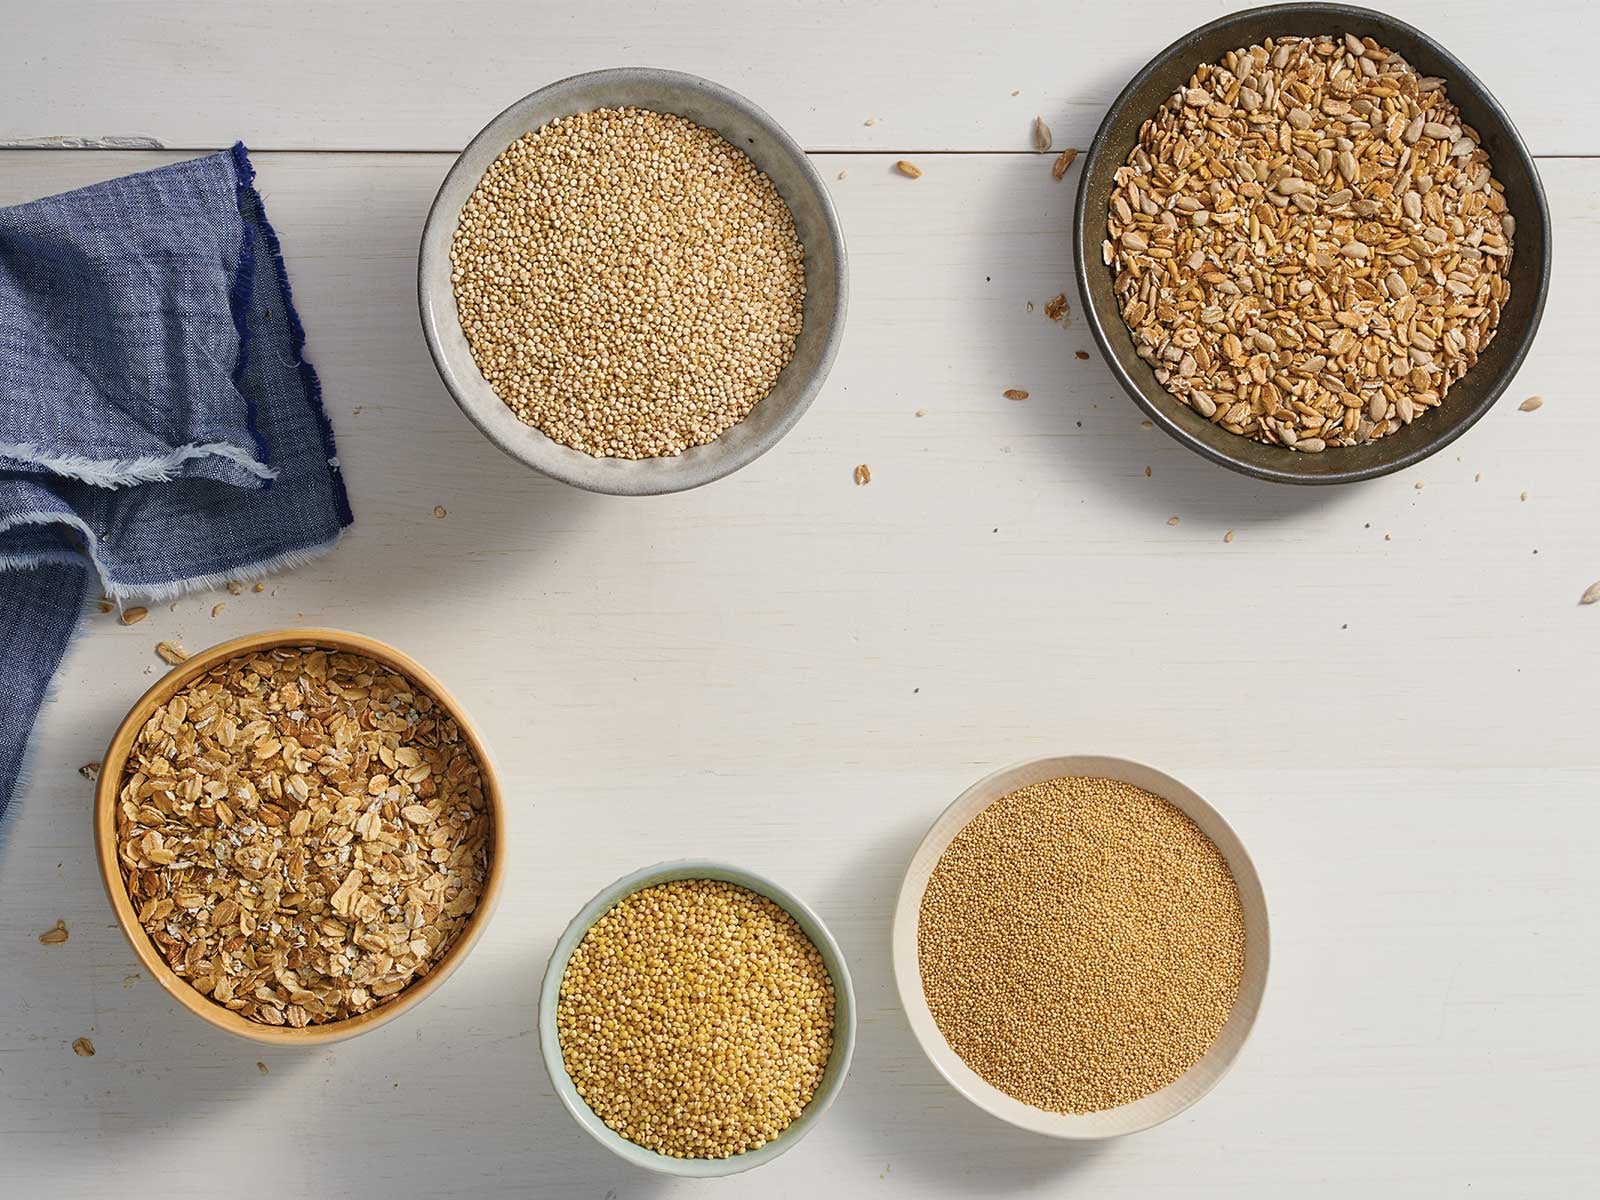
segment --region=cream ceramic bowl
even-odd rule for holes
[[[583,907],[561,936],[549,960],[542,983],[539,1005],[540,1046],[546,1070],[561,1102],[585,1132],[618,1157],[647,1170],[680,1177],[707,1178],[732,1175],[767,1163],[789,1150],[815,1126],[842,1088],[853,1055],[856,1027],[856,1003],[850,974],[842,951],[820,918],[795,895],[758,874],[727,864],[703,860],[664,862],[629,874],[606,887]],[[835,1006],[834,1041],[831,1056],[819,1086],[804,1110],[782,1133],[762,1147],[723,1159],[672,1158],[627,1140],[607,1126],[582,1099],[565,1068],[557,1026],[557,1010],[561,984],[569,958],[592,926],[621,900],[644,888],[684,879],[706,879],[729,882],[770,899],[792,917],[819,952],[834,984]]]
[[[892,940],[894,970],[902,1004],[918,1042],[938,1071],[966,1098],[995,1117],[1031,1132],[1066,1140],[1088,1141],[1115,1137],[1147,1129],[1182,1112],[1206,1094],[1230,1068],[1251,1031],[1265,990],[1270,953],[1267,909],[1261,883],[1245,849],[1227,822],[1193,790],[1156,769],[1119,758],[1077,755],[1039,759],[996,772],[971,786],[941,815],[915,853],[904,880],[895,911]],[[925,998],[918,960],[917,932],[921,903],[931,872],[950,841],[976,815],[994,801],[1019,788],[1061,776],[1098,776],[1127,782],[1162,797],[1189,817],[1212,840],[1229,864],[1242,901],[1246,935],[1245,963],[1239,998],[1215,1042],[1194,1066],[1165,1088],[1126,1105],[1090,1114],[1053,1113],[1021,1102],[986,1082],[955,1053],[938,1029]]]
[[[771,116],[741,95],[708,80],[680,72],[650,68],[616,68],[576,76],[549,85],[514,103],[476,135],[446,176],[425,222],[419,255],[418,294],[426,341],[442,380],[463,412],[502,451],[540,472],[586,490],[623,495],[647,495],[682,491],[709,483],[749,464],[776,444],[797,423],[827,378],[842,336],[848,300],[847,256],[842,231],[825,183],[804,152]],[[770,178],[792,213],[805,253],[806,289],[802,328],[792,361],[782,370],[773,389],[746,418],[709,443],[673,456],[634,460],[595,457],[561,444],[518,419],[487,383],[474,361],[460,324],[450,277],[449,250],[461,209],[489,166],[513,141],[556,118],[601,108],[629,105],[684,117],[721,134]]]
[[[410,657],[375,639],[339,630],[310,628],[275,631],[237,638],[194,655],[160,679],[135,703],[117,729],[104,756],[96,792],[94,819],[97,856],[103,882],[118,922],[144,969],[185,1009],[212,1026],[253,1041],[281,1047],[308,1046],[341,1040],[386,1024],[418,1005],[452,974],[479,939],[497,902],[505,871],[506,845],[502,792],[487,749],[467,714],[437,680]],[[201,994],[169,967],[139,922],[122,877],[118,857],[115,817],[122,776],[133,741],[154,710],[195,679],[231,658],[283,646],[314,646],[363,655],[384,665],[423,688],[460,729],[479,765],[485,800],[490,807],[492,826],[489,868],[479,904],[467,928],[429,972],[376,1009],[342,1020],[296,1028],[252,1022]]]

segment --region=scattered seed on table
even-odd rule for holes
[[[101,768],[101,762],[91,762],[82,765],[78,769],[78,773],[85,778],[92,781],[97,781]]]
[[[58,919],[54,927],[39,935],[38,940],[41,944],[50,945],[56,945],[64,943],[69,939],[69,932],[64,920]]]
[[[1047,302],[1045,309],[1045,315],[1052,321],[1060,322],[1069,315],[1069,306],[1068,301],[1064,293],[1059,293]]]
[[[1149,478],[1152,477],[1152,469],[1150,465],[1146,465],[1144,469],[1145,477]]]
[[[1086,351],[1080,350],[1075,352],[1075,358],[1081,361],[1086,361],[1090,359],[1090,354]]]
[[[211,617],[215,618],[220,615],[222,611],[226,608],[226,602],[218,602],[212,606],[210,613]]]
[[[840,181],[844,181],[847,177],[848,169],[846,168],[840,170],[836,178]]]
[[[1220,852],[1190,820],[1161,798],[1123,782],[1067,776],[1013,791],[981,811],[950,841],[927,882],[918,921],[918,959],[925,995],[936,1024],[953,1050],[987,1082],[1025,1103],[1056,1112],[1097,1112],[1138,1099],[1172,1082],[1205,1054],[1230,1014],[1242,982],[1245,942],[1243,911],[1234,880]]]
[[[1530,412],[1538,410],[1543,404],[1543,400],[1541,396],[1534,395],[1527,398],[1519,404],[1519,411]]]
[[[144,620],[148,615],[148,611],[146,607],[139,606],[126,609],[119,617],[120,623],[125,626],[132,625]]]
[[[864,121],[864,125],[869,127],[876,126],[879,122],[879,118],[875,117],[870,117]]]
[[[872,478],[870,469],[867,464],[863,463],[856,466],[853,473],[854,482],[858,486],[869,484]]]
[[[444,519],[447,515],[447,510],[441,505],[436,505],[433,510],[433,516],[437,519]]]
[[[75,1039],[71,1044],[72,1052],[81,1057],[91,1057],[95,1055],[96,1050],[91,1040],[86,1036]]]
[[[1042,117],[1036,116],[1032,129],[1034,150],[1038,153],[1044,153],[1050,151],[1052,144],[1052,137],[1051,130]]]
[[[266,586],[264,582],[257,581],[252,587],[252,591],[257,594],[262,593],[266,590]]]
[[[670,456],[713,441],[765,399],[791,359],[802,328],[805,287],[804,251],[788,208],[771,179],[720,134],[681,117],[637,108],[608,108],[558,118],[516,140],[492,163],[463,207],[451,245],[452,283],[464,334],[484,378],[517,417],[560,443],[595,457],[637,459]]]
[[[1007,389],[1003,394],[1005,398],[1014,401],[1023,401],[1028,399],[1030,395],[1028,391],[1020,389]]]
[[[259,1073],[266,1076],[269,1072],[267,1064],[263,1061],[258,1061],[255,1063]]]
[[[634,1143],[676,1158],[727,1158],[765,1145],[797,1119],[819,1086],[833,1049],[834,986],[818,950],[791,916],[770,899],[723,881],[689,879],[648,887],[623,899],[590,928],[567,962],[559,992],[557,1027],[563,1063],[579,1095],[608,1126]]]
[[[1223,541],[1226,543],[1232,543],[1235,539],[1235,530],[1229,530],[1224,534]]]
[[[1579,605],[1590,605],[1600,602],[1600,581],[1596,581],[1587,588],[1580,598]]]
[[[155,652],[162,660],[170,665],[178,665],[186,661],[190,657],[187,651],[177,644],[169,641],[160,641],[155,648]]]
[[[926,410],[921,408],[915,410],[914,415],[916,417],[922,417],[926,415]]]
[[[921,169],[913,163],[907,160],[897,160],[896,169],[903,175],[913,179],[920,178],[923,173]]]
[[[1062,179],[1078,155],[1078,150],[1074,148],[1067,148],[1062,151],[1055,161],[1052,167],[1052,177],[1058,181]]]

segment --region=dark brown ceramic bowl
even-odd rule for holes
[[[1119,94],[1099,128],[1083,168],[1074,227],[1075,268],[1084,305],[1097,342],[1121,384],[1157,425],[1195,451],[1232,469],[1271,481],[1301,484],[1342,483],[1377,477],[1411,466],[1451,443],[1486,413],[1510,383],[1532,344],[1544,307],[1551,269],[1550,221],[1546,200],[1531,154],[1505,112],[1479,79],[1432,37],[1383,13],[1339,4],[1297,2],[1233,13],[1187,34],[1152,59]],[[1158,383],[1150,366],[1138,357],[1113,291],[1113,274],[1100,257],[1114,175],[1136,143],[1141,126],[1201,63],[1215,63],[1228,51],[1286,35],[1346,34],[1370,37],[1401,54],[1423,74],[1442,77],[1465,122],[1478,130],[1516,223],[1510,297],[1493,340],[1475,365],[1450,389],[1442,404],[1400,431],[1363,446],[1331,448],[1319,454],[1299,453],[1231,434],[1187,408]]]

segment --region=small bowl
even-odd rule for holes
[[[916,1038],[935,1068],[966,1098],[991,1115],[1025,1130],[1064,1140],[1093,1142],[1148,1129],[1184,1111],[1206,1094],[1230,1068],[1253,1027],[1265,988],[1270,956],[1268,914],[1260,880],[1245,849],[1227,822],[1193,790],[1156,769],[1120,758],[1076,755],[1039,759],[998,771],[972,785],[939,817],[913,856],[897,900],[892,933],[893,964],[900,998]],[[1244,968],[1238,1000],[1214,1043],[1188,1071],[1161,1090],[1116,1108],[1085,1114],[1057,1113],[1024,1103],[989,1084],[958,1056],[939,1031],[925,997],[918,959],[918,925],[924,890],[940,857],[955,835],[992,802],[1022,787],[1062,776],[1090,776],[1121,780],[1157,795],[1188,816],[1222,853],[1234,877],[1243,907],[1246,942]]]
[[[1340,4],[1292,3],[1235,12],[1192,31],[1156,55],[1121,92],[1103,120],[1084,163],[1074,224],[1075,273],[1094,336],[1118,381],[1154,423],[1195,452],[1234,470],[1270,481],[1300,484],[1344,483],[1373,478],[1409,467],[1449,445],[1484,415],[1510,384],[1533,342],[1545,304],[1551,265],[1550,218],[1544,192],[1530,151],[1493,95],[1462,63],[1430,36],[1384,13]],[[1442,77],[1465,122],[1478,130],[1517,225],[1510,273],[1511,295],[1492,343],[1438,406],[1397,432],[1363,446],[1332,447],[1318,454],[1300,453],[1231,434],[1183,405],[1158,383],[1149,364],[1138,357],[1113,290],[1113,275],[1100,258],[1115,173],[1137,142],[1140,127],[1201,63],[1213,63],[1228,51],[1284,35],[1344,34],[1372,37],[1403,56],[1423,74]]]
[[[446,175],[425,222],[419,255],[418,294],[425,336],[439,374],[462,411],[502,451],[542,473],[586,490],[619,495],[663,494],[696,488],[738,470],[771,449],[796,423],[823,386],[841,340],[848,300],[847,254],[839,222],[823,180],[800,146],[764,111],[735,92],[703,78],[670,70],[634,67],[603,70],[571,77],[536,91],[506,109],[475,136]],[[519,420],[488,384],[474,361],[460,323],[451,282],[449,251],[461,209],[490,165],[513,141],[555,119],[603,107],[631,106],[680,116],[720,133],[770,178],[791,211],[805,252],[806,288],[802,328],[792,361],[782,370],[772,391],[743,419],[708,445],[692,447],[677,455],[637,460],[598,458],[559,443]]]
[[[707,860],[680,860],[660,863],[629,874],[606,887],[583,907],[560,937],[545,969],[539,1000],[540,1047],[547,1072],[560,1101],[585,1132],[617,1156],[637,1166],[663,1174],[693,1178],[711,1178],[736,1174],[766,1164],[790,1149],[814,1127],[840,1091],[851,1063],[856,1033],[856,1005],[852,981],[842,951],[820,918],[796,896],[764,877],[738,867]],[[819,951],[832,980],[835,997],[834,1042],[831,1057],[816,1092],[800,1116],[772,1141],[757,1149],[722,1159],[674,1158],[633,1143],[609,1128],[579,1095],[565,1068],[556,1024],[560,987],[570,956],[593,925],[623,898],[651,886],[687,879],[707,879],[731,883],[770,899],[790,915]]]
[[[274,631],[237,638],[196,654],[169,672],[141,696],[118,727],[103,758],[96,790],[94,817],[97,856],[102,879],[118,922],[144,968],[179,1004],[214,1027],[253,1041],[281,1047],[303,1047],[342,1040],[384,1025],[419,1004],[454,972],[480,937],[497,902],[503,881],[506,850],[503,801],[499,783],[485,746],[464,710],[431,674],[406,655],[382,642],[357,634],[330,629],[308,628]],[[233,657],[284,646],[314,646],[363,655],[385,665],[423,688],[457,725],[477,759],[493,824],[489,871],[478,906],[467,928],[430,972],[395,995],[391,1001],[356,1017],[299,1028],[265,1025],[247,1019],[202,995],[169,967],[140,924],[123,881],[118,860],[115,813],[124,767],[135,737],[155,709],[208,670]]]

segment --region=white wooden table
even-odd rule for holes
[[[1063,332],[1041,310],[1069,281],[1072,188],[1026,149],[1035,113],[1081,148],[1119,84],[1159,46],[1225,6],[1156,0],[1100,5],[866,3],[428,3],[0,2],[0,140],[0,170],[0,203],[12,203],[247,140],[279,232],[345,460],[357,522],[336,554],[253,595],[191,597],[129,629],[98,619],[70,652],[0,852],[0,1193],[9,1196],[655,1196],[695,1190],[632,1171],[587,1140],[552,1098],[535,1046],[535,988],[555,936],[588,895],[630,868],[689,853],[732,858],[782,879],[824,914],[850,955],[862,1008],[859,1050],[843,1097],[811,1139],[769,1168],[707,1189],[726,1196],[1577,1196],[1594,1188],[1600,880],[1600,610],[1575,603],[1600,573],[1600,415],[1593,362],[1600,312],[1600,115],[1581,2],[1432,0],[1395,6],[1460,53],[1501,97],[1537,152],[1556,221],[1554,285],[1541,337],[1511,393],[1468,437],[1415,471],[1343,490],[1288,490],[1233,477],[1142,426],[1075,321]],[[850,328],[828,388],[783,445],[739,475],[691,494],[635,502],[587,495],[537,477],[499,454],[457,413],[430,367],[414,309],[414,251],[424,211],[456,148],[512,98],[573,71],[637,61],[706,73],[755,98],[815,151],[842,213],[854,265]],[[158,638],[192,646],[295,622],[354,627],[402,646],[433,668],[479,717],[510,787],[512,871],[488,936],[439,997],[382,1031],[311,1054],[268,1053],[200,1027],[141,972],[113,921],[94,868],[85,764],[156,671]],[[1123,752],[1186,778],[1228,815],[1255,855],[1273,907],[1276,958],[1264,1013],[1237,1069],[1209,1099],[1161,1129],[1095,1151],[1035,1140],[985,1118],[932,1073],[900,1016],[887,957],[889,914],[905,860],[933,817],[971,780],[1011,760],[1064,751]],[[926,172],[913,183],[890,169],[903,156]],[[70,942],[36,941],[60,917]]]

